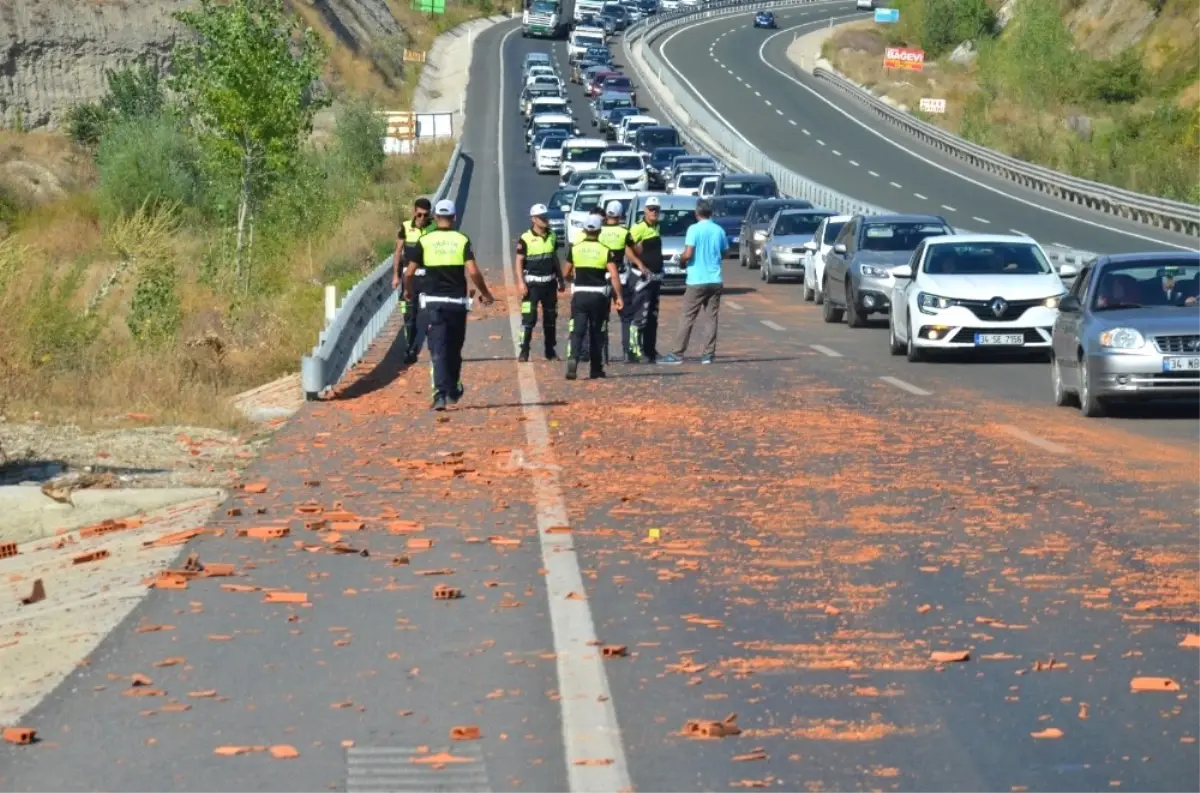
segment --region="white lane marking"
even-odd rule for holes
[[[817,143],[821,146],[825,146],[826,145],[824,141],[820,139],[817,139]]]
[[[1015,235],[1024,236],[1030,236],[1024,232],[1017,229],[1011,229],[1010,227],[1009,231]]]
[[[972,216],[973,220],[983,224],[990,224],[990,221],[980,217],[976,216]]]
[[[913,192],[913,196],[921,200],[927,200],[927,197],[919,193]]]
[[[765,100],[764,98],[764,101],[767,106],[771,106],[772,104],[770,100]]]
[[[742,78],[739,76],[736,77],[736,78],[739,83],[744,83],[743,78]]]
[[[772,321],[768,320],[761,320],[762,324],[770,329],[777,331],[783,331],[786,329],[784,327]]]
[[[902,186],[898,183],[892,181],[888,183],[890,184],[890,185],[897,189],[902,189]]]
[[[890,376],[881,376],[879,379],[897,388],[918,396],[930,396],[932,392],[925,390],[903,380]]]
[[[879,139],[936,169],[1002,197],[1051,214],[1090,226],[1144,241],[1156,243],[1180,250],[1194,250],[1192,246],[1179,244],[1091,220],[1026,199],[1014,195],[1006,189],[994,187],[932,160],[907,147],[887,134],[872,127],[790,74],[770,63],[765,57],[765,48],[772,39],[785,33],[795,34],[795,28],[790,28],[765,37],[759,48],[759,60],[769,68],[800,87],[849,120]],[[665,55],[665,43],[684,29],[689,29],[698,25],[690,25],[672,34],[662,46],[664,59],[669,66],[722,122],[736,131],[735,127],[722,117],[678,71]],[[817,24],[823,26],[854,15],[823,20]],[[749,143],[739,131],[738,136]]]
[[[756,97],[761,97],[761,93],[760,92],[756,90],[754,93]]]
[[[942,204],[941,208],[951,212],[954,212],[958,210],[954,207],[949,205]]]
[[[819,353],[828,357],[835,358],[843,357],[842,354],[826,346],[817,344],[811,344],[810,348]]]
[[[723,303],[732,309],[738,311],[744,310],[744,306],[734,301],[730,300],[725,300]]]
[[[831,150],[833,155],[838,156],[842,156],[841,152],[838,150],[834,149],[832,150]]]
[[[597,648],[595,624],[588,600],[567,599],[569,593],[586,591],[571,533],[546,533],[551,526],[570,525],[562,485],[554,461],[546,417],[533,367],[516,365],[529,455],[537,468],[529,471],[537,504],[537,523],[543,562],[545,584],[555,652],[568,785],[572,792],[625,790],[631,788],[631,779],[607,675]],[[513,249],[506,197],[505,101],[505,49],[510,37],[521,29],[516,27],[502,37],[499,52],[499,156],[498,161],[500,225],[506,258]],[[519,307],[511,264],[506,260],[503,264],[511,332],[515,353],[519,350],[521,332]],[[577,765],[575,759],[602,758],[612,761],[606,765]]]
[[[797,124],[797,122],[793,120],[789,119],[788,122],[790,124],[794,126],[798,125]]]
[[[777,108],[776,107],[775,111],[779,116],[783,116],[783,111]]]
[[[859,167],[860,163],[855,160],[851,159],[847,161],[851,164],[851,165],[855,167]]]
[[[805,129],[802,128],[802,132],[807,136],[811,136],[811,134],[809,130]]]
[[[878,173],[872,170],[869,170],[868,173],[873,177],[879,177]]]
[[[1015,426],[1007,425],[998,425],[998,428],[1007,434],[1051,453],[1062,455],[1066,455],[1070,453],[1069,449],[1061,445],[1032,434]]]

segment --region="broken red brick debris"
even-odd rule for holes
[[[16,745],[28,745],[33,743],[36,739],[36,730],[32,728],[16,726],[4,728],[2,736],[5,742]]]
[[[17,543],[4,543],[0,545],[0,559],[15,557],[19,552]]]
[[[935,663],[956,663],[965,662],[970,659],[970,655],[969,651],[964,650],[960,651],[933,651],[930,655],[930,660]]]
[[[249,494],[262,494],[266,492],[268,488],[268,482],[255,482],[253,483],[247,483],[243,485],[242,490]]]
[[[268,603],[303,604],[308,603],[308,598],[306,593],[302,592],[280,591],[267,591],[265,595],[263,602]]]
[[[604,658],[613,658],[626,657],[628,654],[628,649],[626,645],[606,645],[601,647],[601,656]]]
[[[439,584],[433,588],[433,599],[438,600],[452,600],[462,598],[462,593],[460,589],[448,586],[449,585]]]
[[[481,730],[479,726],[475,725],[459,725],[451,728],[449,735],[450,739],[456,741],[464,741],[477,740],[481,738]]]
[[[143,524],[143,520],[139,518],[128,518],[122,520],[110,519],[80,529],[80,538],[86,538],[97,537],[129,529],[140,528]]]
[[[729,737],[741,734],[741,730],[736,723],[737,713],[731,713],[722,721],[700,720],[688,720],[683,727],[683,734],[687,737],[705,739]]]
[[[72,565],[78,565],[98,561],[108,558],[110,554],[107,549],[98,549],[93,551],[77,556],[72,559]]]
[[[1175,681],[1169,678],[1159,677],[1136,677],[1131,680],[1130,687],[1132,693],[1161,692],[1175,692],[1180,690],[1179,684]]]
[[[29,595],[20,599],[21,605],[32,605],[45,599],[46,595],[43,580],[39,578],[34,581]]]

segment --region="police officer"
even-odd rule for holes
[[[631,361],[630,346],[630,328],[633,317],[631,313],[632,293],[633,288],[630,270],[628,263],[632,262],[633,266],[644,274],[648,272],[636,251],[628,229],[622,224],[620,219],[624,208],[620,201],[612,200],[604,207],[605,217],[604,224],[597,239],[608,248],[620,254],[619,278],[619,287],[624,309],[619,311],[622,333],[621,337],[623,361]],[[606,363],[608,359],[607,335],[603,347]]]
[[[619,275],[617,265],[622,253],[599,242],[602,224],[598,217],[590,216],[584,222],[584,238],[570,247],[567,257],[566,277],[573,278],[570,329],[566,379],[575,381],[581,353],[585,343],[590,350],[590,375],[593,379],[605,377],[601,347],[604,342],[611,302],[615,302],[618,311],[624,307],[620,293],[613,294],[611,285],[618,283]]]
[[[419,198],[414,202],[412,218],[403,222],[399,232],[393,260],[392,288],[397,290],[402,284],[403,264],[411,258],[421,237],[433,229],[431,222],[431,202],[425,198]],[[415,364],[425,340],[425,323],[419,320],[420,309],[419,302],[423,290],[426,271],[419,267],[414,277],[415,298],[401,300],[401,307],[406,348],[405,364]]]
[[[463,397],[464,389],[461,381],[462,351],[466,333],[467,315],[470,303],[467,290],[468,275],[479,293],[482,305],[489,306],[495,301],[476,263],[469,238],[455,229],[456,207],[450,199],[437,202],[433,212],[436,228],[421,236],[405,269],[405,293],[408,300],[414,299],[416,272],[423,267],[427,273],[424,293],[421,299],[427,330],[431,359],[433,387],[432,410],[446,410],[447,401],[454,405]]]
[[[522,233],[516,244],[515,273],[521,300],[522,334],[519,358],[520,362],[528,362],[533,331],[538,319],[538,307],[541,306],[546,360],[556,360],[556,337],[557,293],[566,289],[556,252],[557,240],[549,225],[547,206],[536,203],[530,210],[531,228]]]
[[[605,210],[603,206],[597,204],[591,207],[588,211],[588,218],[595,218],[599,223],[603,224],[605,216]],[[569,243],[574,244],[585,239],[586,233],[583,227],[579,227],[573,235]],[[590,348],[584,347],[582,351],[580,360],[586,362],[590,361]],[[607,358],[607,350],[605,347],[605,354]],[[585,225],[587,219],[585,217]]]
[[[658,197],[652,196],[645,200],[643,218],[631,228],[630,234],[637,251],[649,274],[635,280],[632,285],[632,307],[626,309],[632,316],[629,344],[633,362],[657,363],[657,339],[659,304],[663,275],[663,258],[661,233],[659,228],[661,203]]]

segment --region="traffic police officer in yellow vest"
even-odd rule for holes
[[[629,344],[632,362],[657,363],[657,337],[660,296],[663,276],[663,258],[661,233],[659,229],[661,202],[655,195],[646,199],[643,210],[643,218],[631,228],[630,235],[649,274],[633,280],[631,306],[626,309],[632,316]]]
[[[411,258],[421,237],[433,229],[431,214],[432,207],[429,199],[421,197],[414,202],[412,218],[403,222],[393,257],[392,289],[399,289],[402,284],[401,274],[404,270],[404,264]],[[419,300],[423,290],[426,273],[423,267],[418,269],[414,278],[415,299],[405,299],[401,296],[401,307],[406,348],[405,364],[415,364],[425,340],[425,323],[419,320]]]
[[[565,277],[573,279],[566,376],[568,380],[576,380],[579,361],[585,342],[590,351],[590,373],[592,378],[604,378],[602,345],[606,337],[611,300],[620,311],[624,306],[620,293],[613,295],[611,285],[620,282],[617,267],[621,254],[600,242],[601,222],[598,217],[590,216],[584,222],[584,238],[571,246],[568,252]]]
[[[614,280],[614,288],[619,288],[624,308],[618,310],[621,321],[622,356],[625,361],[632,360],[629,346],[633,288],[629,262],[635,268],[643,273],[649,273],[638,255],[628,229],[620,222],[624,207],[620,201],[612,200],[605,207],[605,220],[598,237],[599,242],[619,254],[619,283]],[[606,334],[603,346],[606,363],[608,359],[608,343]]]
[[[408,300],[414,297],[416,271],[426,269],[426,283],[420,306],[426,318],[433,384],[432,409],[440,411],[446,409],[447,403],[455,404],[463,397],[464,389],[461,379],[462,353],[470,304],[467,288],[468,275],[478,291],[483,305],[489,306],[495,301],[476,263],[469,237],[455,229],[456,207],[451,200],[440,200],[434,208],[435,228],[421,237],[405,271],[405,293]]]
[[[522,233],[516,244],[515,273],[521,300],[522,330],[519,358],[520,362],[528,362],[533,331],[537,323],[539,305],[542,313],[545,356],[547,360],[556,360],[556,335],[557,295],[566,288],[556,253],[557,239],[549,227],[548,208],[542,204],[535,204],[530,208],[531,228]]]

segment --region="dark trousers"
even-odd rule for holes
[[[420,294],[418,293],[412,301],[402,301],[403,321],[406,349],[406,361],[411,363],[416,361],[426,340],[427,317],[423,316],[425,312],[420,307]]]
[[[579,362],[583,350],[587,349],[589,353],[588,360],[593,374],[603,371],[604,354],[602,346],[606,337],[611,297],[600,293],[577,293],[572,296],[570,327],[570,337],[567,354],[569,359]]]
[[[527,294],[521,303],[522,325],[521,351],[527,355],[530,349],[533,331],[537,323],[539,305],[541,309],[545,352],[548,357],[556,352],[557,286],[555,282],[548,283],[531,283],[527,285]]]
[[[635,314],[634,297],[635,287],[639,279],[635,272],[631,272],[628,276],[627,283],[621,285],[621,291],[623,307],[619,312],[619,316],[621,324],[621,333],[622,355],[625,361],[630,360],[633,356],[631,345],[631,329]]]
[[[434,396],[449,397],[461,390],[462,350],[466,335],[467,311],[466,306],[444,303],[429,303],[424,310],[428,321],[427,331],[431,362]]]
[[[652,361],[658,358],[657,343],[659,307],[662,282],[653,280],[648,282],[639,290],[635,289],[631,302],[633,306],[632,326],[630,336],[630,350],[634,356]]]

